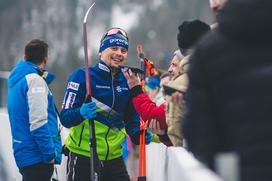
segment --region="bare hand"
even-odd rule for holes
[[[176,92],[172,94],[171,99],[171,100],[173,103],[174,104],[178,106],[181,105],[182,102],[184,98],[182,93],[176,91]]]
[[[160,126],[158,121],[154,119],[153,118],[150,122],[150,123],[148,127],[151,132],[158,135],[164,135],[165,133],[165,129],[160,129]]]
[[[137,85],[141,85],[140,79],[138,75],[134,74],[130,69],[128,71],[124,72],[125,78],[126,76],[127,82],[128,84],[130,89]]]

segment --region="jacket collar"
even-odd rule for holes
[[[103,60],[100,60],[97,66],[98,66],[98,69],[101,70],[106,74],[110,74],[111,76],[112,68],[106,64]],[[118,77],[120,75],[121,71],[121,70],[117,72],[114,77]]]
[[[98,68],[101,70],[105,71],[109,73],[111,72],[111,69],[104,61],[100,60],[98,64]]]

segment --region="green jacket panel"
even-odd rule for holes
[[[96,137],[97,150],[98,156],[100,160],[111,160],[122,156],[122,148],[121,144],[122,142],[125,138],[126,133],[124,128],[121,130],[111,128],[97,121],[94,121]],[[71,151],[80,155],[90,157],[89,136],[89,122],[87,119],[77,126],[71,128],[70,131],[69,135],[65,142],[66,147]]]

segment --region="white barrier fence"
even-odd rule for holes
[[[181,147],[167,147],[162,144],[152,143],[147,146],[147,180],[150,181],[224,181],[199,162],[189,153],[185,149]]]
[[[219,177],[199,163],[193,156],[184,149],[180,147],[166,147],[162,144],[152,143],[147,146],[147,180],[150,181],[223,181]],[[0,152],[2,156],[4,163],[0,163],[6,168],[8,180],[6,181],[17,181],[21,180],[21,176],[18,171],[18,169],[15,164],[12,147],[11,140],[11,134],[9,122],[7,113],[2,112],[0,115],[0,144]],[[66,157],[63,157],[62,165],[58,166],[58,175],[59,181],[66,181],[65,175]],[[68,130],[63,129],[62,134],[62,138],[67,137]]]

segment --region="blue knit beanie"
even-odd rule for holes
[[[107,48],[113,46],[120,46],[128,50],[129,44],[128,45],[128,40],[123,36],[119,34],[113,34],[115,35],[110,35],[105,37],[101,42],[99,50],[99,54],[100,53],[106,49]]]

